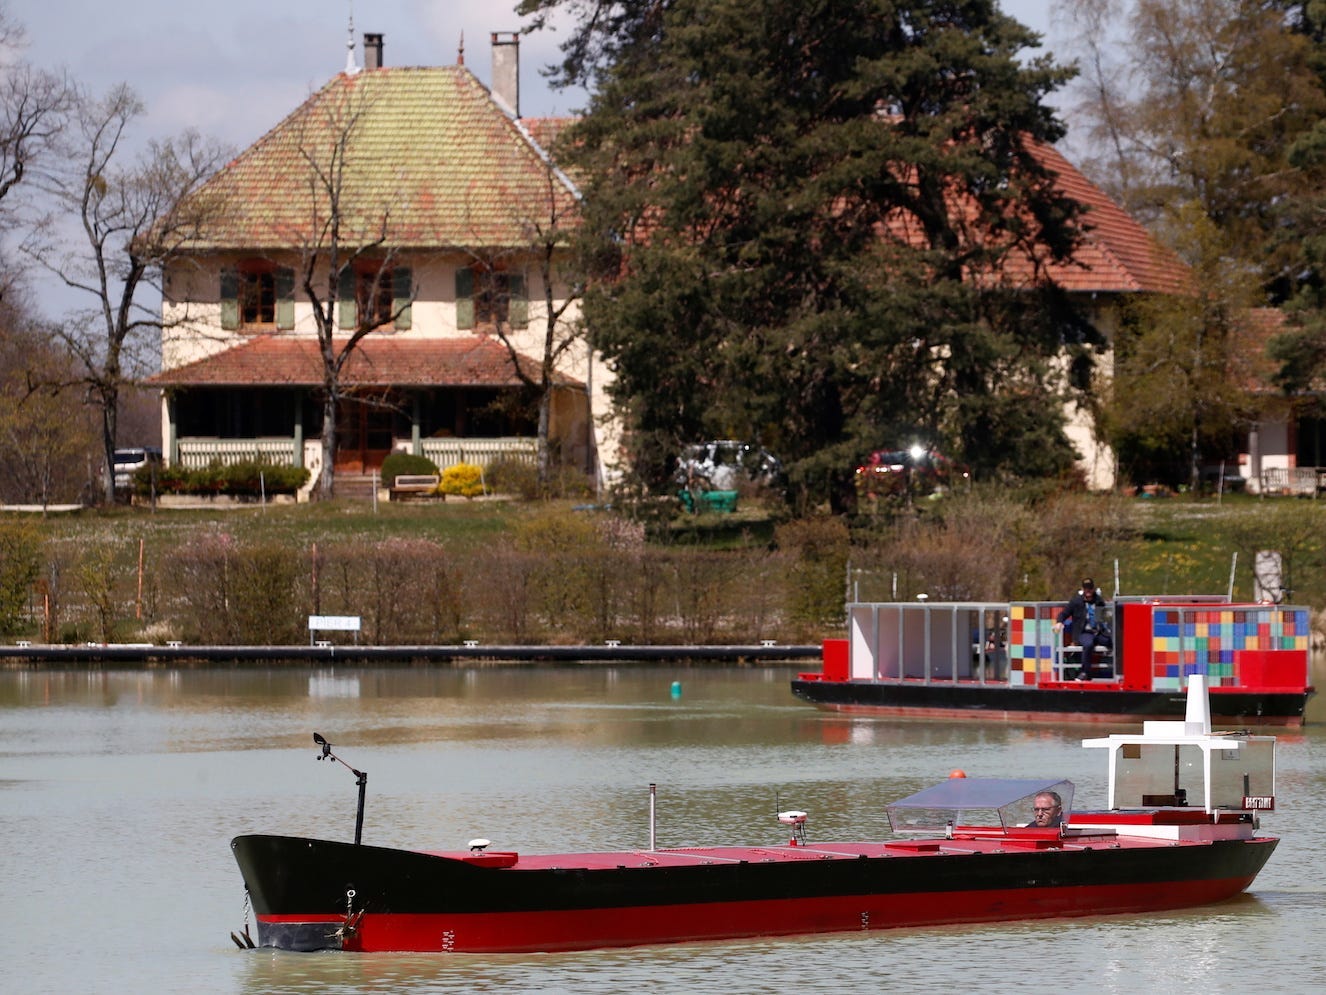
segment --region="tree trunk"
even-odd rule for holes
[[[329,388],[324,388],[323,415],[323,424],[321,434],[322,458],[322,468],[318,491],[320,499],[329,500],[334,497],[334,475],[336,451],[336,418],[337,408],[335,392]]]
[[[114,453],[116,446],[118,403],[118,392],[113,390],[103,392],[100,398],[102,413],[102,435],[104,459],[101,481],[103,497],[106,504],[115,504],[115,478]]]
[[[537,434],[537,470],[539,483],[541,488],[546,488],[550,477],[549,436],[550,413],[552,390],[545,379],[545,385],[540,395]]]

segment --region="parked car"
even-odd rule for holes
[[[781,461],[765,450],[752,444],[733,440],[714,440],[688,446],[679,457],[675,480],[680,487],[687,488],[700,483],[708,489],[723,491],[737,490],[741,483],[772,484],[782,473]]]
[[[917,444],[905,449],[883,449],[873,452],[865,462],[856,468],[856,481],[859,492],[871,497],[894,496],[924,496],[945,491],[956,483],[970,479],[970,472],[966,467],[955,463],[937,449]]]
[[[113,457],[114,487],[118,491],[128,491],[132,489],[134,475],[137,470],[152,463],[159,463],[162,458],[161,450],[156,447],[130,447],[114,450]]]

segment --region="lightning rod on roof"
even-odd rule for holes
[[[353,0],[348,0],[349,14],[347,48],[346,63],[344,73],[351,75],[358,73],[359,67],[355,61],[355,48],[353,14]]]

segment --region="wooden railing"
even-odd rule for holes
[[[1284,468],[1263,468],[1261,475],[1261,494],[1282,494],[1314,496],[1326,487],[1326,468],[1318,467],[1300,467]]]
[[[295,466],[295,447],[293,438],[270,438],[250,440],[202,438],[180,439],[177,445],[180,465],[190,469],[204,468],[216,462],[226,465],[255,460],[286,466]],[[487,466],[498,460],[510,459],[533,464],[537,458],[537,439],[530,437],[500,437],[496,438],[428,438],[421,441],[422,454],[433,462],[440,470],[460,463]]]
[[[499,460],[509,459],[532,464],[537,460],[537,439],[530,437],[503,437],[499,438],[429,438],[421,440],[422,455],[429,459],[441,470],[460,463],[482,466],[487,466]]]
[[[275,438],[244,440],[238,439],[213,439],[191,438],[179,440],[177,444],[180,465],[188,469],[203,469],[215,463],[230,465],[252,461],[259,461],[282,466],[295,466],[295,447],[293,438]]]

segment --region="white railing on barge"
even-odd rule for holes
[[[939,682],[968,681],[1028,686],[1068,680],[1078,675],[1082,650],[1053,629],[1064,602],[952,603],[922,601],[913,603],[856,603],[848,605],[849,635],[849,676],[856,680]],[[1304,606],[1234,603],[1225,595],[1172,595],[1155,597],[1121,596],[1111,600],[1103,615],[1114,625],[1113,652],[1105,651],[1094,662],[1093,673],[1133,682],[1133,690],[1181,691],[1188,675],[1202,674],[1213,688],[1240,686],[1241,682],[1266,683],[1265,677],[1247,677],[1277,666],[1277,687],[1310,683],[1311,619]],[[1121,668],[1125,623],[1132,629],[1125,674]]]
[[[1066,680],[1076,676],[1081,665],[1081,646],[1065,643],[1053,624],[1064,605],[1060,602],[919,602],[913,603],[863,603],[849,606],[850,672],[854,680],[917,680],[925,683],[963,681],[1022,684],[1036,683],[1039,679]],[[1094,669],[1102,676],[1102,665],[1114,673],[1113,653],[1099,646]]]
[[[1004,682],[1007,677],[1006,645],[1009,606],[1008,602],[918,603],[861,603],[848,605],[851,678],[863,680],[913,679],[926,681],[985,680]]]

